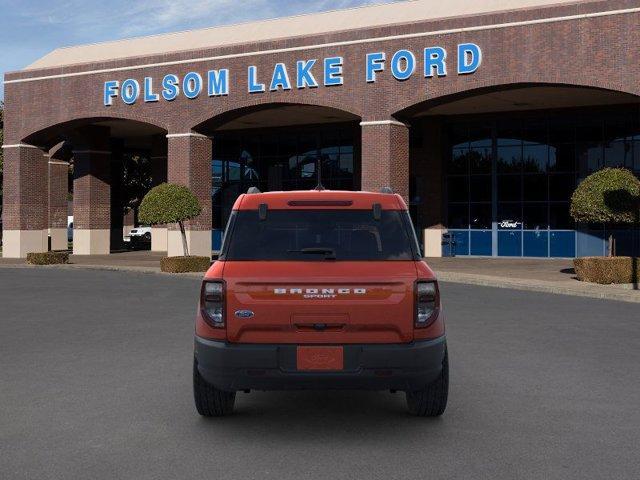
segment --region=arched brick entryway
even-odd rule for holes
[[[570,196],[577,183],[593,171],[606,166],[630,168],[640,174],[640,162],[635,160],[640,145],[634,139],[640,131],[640,98],[629,93],[576,85],[519,83],[489,87],[428,99],[394,114],[411,125],[411,208],[413,217],[423,236],[428,256],[441,255],[442,232],[448,231],[456,237],[458,255],[494,256],[551,256],[600,255],[604,252],[603,228],[574,224],[569,215]],[[633,232],[622,232],[627,254],[633,253]]]
[[[162,154],[166,131],[161,127],[147,123],[125,119],[100,117],[77,119],[47,126],[25,136],[20,142],[4,145],[5,160],[3,210],[4,227],[3,257],[23,257],[30,252],[67,249],[67,202],[69,162],[73,164],[73,240],[73,251],[77,254],[108,254],[111,249],[121,247],[123,230],[123,206],[119,204],[122,181],[122,155],[131,148],[143,151],[150,157],[159,152],[152,160],[153,176],[157,182],[166,181],[166,153]]]

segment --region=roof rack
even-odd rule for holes
[[[247,190],[247,194],[257,194],[262,193],[260,189],[254,186],[252,186]]]
[[[381,188],[380,189],[380,193],[387,194],[392,194],[394,193],[391,187],[386,186]]]

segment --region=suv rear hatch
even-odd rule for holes
[[[221,257],[225,262],[223,276],[226,283],[226,307],[227,337],[230,342],[245,343],[296,343],[319,344],[371,343],[402,343],[413,341],[414,309],[414,287],[417,276],[415,261],[418,255],[416,241],[407,212],[400,210],[386,211],[343,209],[239,211],[233,213]]]

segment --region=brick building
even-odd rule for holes
[[[440,255],[442,234],[446,229],[455,236],[457,255],[557,257],[604,253],[607,233],[601,225],[575,225],[569,217],[569,197],[579,179],[608,164],[640,170],[640,64],[636,58],[640,40],[640,3],[636,1],[515,0],[449,1],[417,0],[54,50],[23,70],[5,75],[4,257],[22,257],[31,251],[46,251],[48,235],[53,249],[66,248],[66,225],[67,161],[74,160],[74,254],[106,254],[122,231],[121,206],[115,204],[123,152],[138,151],[152,159],[154,184],[166,181],[190,186],[202,203],[204,212],[187,226],[191,253],[208,254],[217,243],[234,199],[252,185],[264,190],[312,189],[319,168],[325,188],[376,190],[387,185],[406,198],[428,255]],[[153,230],[153,249],[180,255],[179,233],[171,228]],[[632,250],[638,236],[620,226],[618,252]]]

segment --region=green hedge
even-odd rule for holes
[[[69,260],[69,252],[61,252],[49,251],[51,252],[33,253],[27,253],[27,263],[33,265],[46,265],[63,264],[67,264]]]
[[[162,272],[173,273],[202,272],[206,272],[209,268],[211,264],[211,260],[210,257],[196,256],[178,256],[176,257],[168,257],[162,258],[160,264]]]
[[[634,259],[630,257],[582,257],[574,259],[574,266],[578,279],[582,281],[603,284],[626,284],[636,282],[640,280],[640,258]],[[633,272],[634,262],[635,264],[636,273],[634,277]]]

